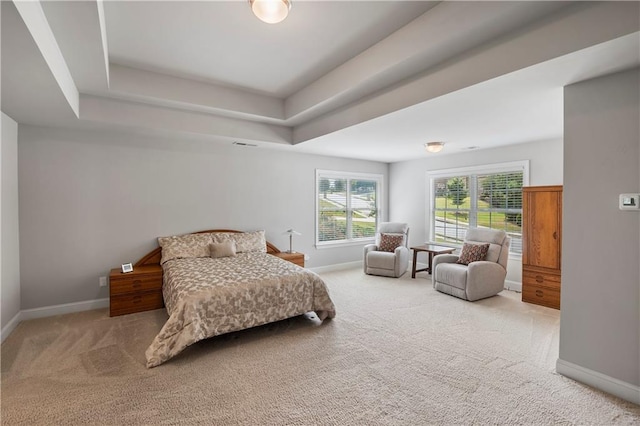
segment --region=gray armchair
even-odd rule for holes
[[[384,222],[379,224],[378,230],[376,234],[376,243],[364,246],[364,273],[372,275],[378,275],[392,277],[400,277],[406,272],[408,265],[409,258],[408,239],[409,228],[407,223]],[[396,248],[393,252],[380,251],[379,248],[382,233],[387,234],[402,234],[403,236],[401,245]]]
[[[459,257],[454,254],[444,254],[435,256],[433,260],[433,269],[432,277],[434,288],[439,291],[466,300],[473,301],[493,296],[503,291],[509,252],[510,240],[505,231],[479,228],[471,228],[467,231],[465,242],[477,244],[490,243],[489,250],[484,261],[476,261],[467,265],[455,263]]]

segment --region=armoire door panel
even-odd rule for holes
[[[528,243],[529,253],[529,257],[528,261],[530,265],[554,269],[560,269],[559,256],[559,249],[560,233],[558,225],[559,203],[559,192],[535,192],[528,194],[530,198],[529,203],[530,210],[528,218],[528,233],[529,239]]]

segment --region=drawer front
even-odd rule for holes
[[[304,258],[304,254],[294,253],[286,253],[282,252],[284,253],[276,253],[275,256],[295,264],[299,266],[304,267],[305,262]]]
[[[162,292],[160,291],[148,291],[146,292],[141,292],[115,296],[111,297],[110,302],[110,316],[114,316],[162,308],[164,306]]]
[[[110,283],[110,294],[113,295],[123,294],[127,293],[162,289],[162,276],[157,274],[151,274],[147,275],[133,275],[125,277],[118,277],[117,279],[111,278]]]
[[[300,257],[298,258],[290,259],[286,259],[288,260],[292,263],[293,263],[299,266],[304,267],[304,258]]]
[[[522,297],[522,301],[549,307],[551,308],[560,309],[560,289],[553,289],[537,285],[524,285],[523,282]]]
[[[534,271],[523,269],[523,287],[527,285],[541,286],[556,289],[560,289],[561,279],[560,275],[550,274]]]

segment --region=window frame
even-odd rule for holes
[[[342,171],[316,169],[315,184],[315,247],[319,249],[326,248],[366,244],[375,241],[375,235],[371,237],[352,238],[352,227],[351,223],[353,210],[350,205],[351,186],[350,182],[353,180],[365,180],[376,181],[376,219],[375,226],[376,230],[383,217],[384,175],[375,173],[341,172]],[[319,202],[318,202],[320,193],[319,188],[319,182],[321,178],[336,179],[346,179],[346,199],[348,204],[346,208],[347,232],[347,238],[342,240],[326,241],[319,241],[319,221],[320,217]]]
[[[459,176],[467,176],[519,172],[523,173],[522,187],[529,186],[529,160],[520,160],[518,161],[490,164],[456,168],[452,168],[429,171],[426,172],[428,197],[426,207],[428,212],[427,217],[426,229],[428,229],[429,244],[434,244],[461,248],[463,244],[458,244],[450,242],[435,242],[435,196],[434,185],[436,179],[447,178]],[[475,198],[470,194],[472,205],[470,208],[470,212],[478,213]],[[522,254],[509,251],[509,257],[513,259],[521,259]],[[473,190],[478,191],[473,183]]]

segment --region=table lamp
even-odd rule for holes
[[[294,251],[292,249],[292,241],[293,235],[300,235],[302,234],[292,229],[290,229],[285,232],[285,233],[289,234],[289,238],[290,246],[288,251],[286,252],[290,253],[294,253]]]

